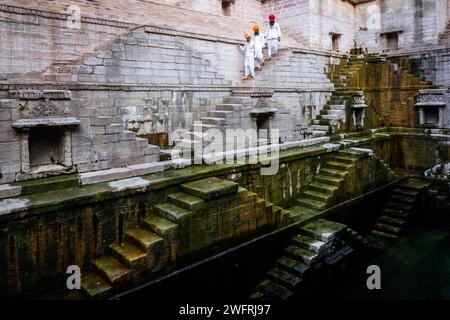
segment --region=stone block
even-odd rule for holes
[[[105,182],[133,177],[133,170],[126,168],[113,168],[113,169],[98,171],[79,174],[78,178],[80,185],[85,185]]]
[[[181,186],[184,191],[191,194],[199,197],[203,199],[208,200],[231,194],[237,193],[238,189],[238,184],[233,182],[212,177],[201,180],[183,184]]]
[[[0,199],[10,198],[13,197],[20,196],[22,193],[22,186],[14,186],[6,184],[2,184],[4,185],[0,185]]]
[[[170,168],[172,164],[171,161],[162,161],[164,162],[146,163],[129,166],[127,166],[127,168],[132,170],[135,177],[136,176],[141,176],[157,172],[161,172],[166,170]]]

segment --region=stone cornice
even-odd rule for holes
[[[4,83],[0,85],[0,91],[7,91],[14,93],[20,90],[59,90],[82,91],[163,91],[183,91],[206,92],[230,92],[237,89],[241,89],[246,88],[241,86],[213,86],[191,85],[131,85],[109,84],[53,84],[31,83]],[[257,91],[291,92],[331,92],[335,90],[332,88],[313,88],[279,87],[270,87],[262,86],[260,87],[252,87],[252,90]]]

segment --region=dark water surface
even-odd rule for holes
[[[415,300],[450,299],[450,232],[433,229],[416,229],[411,231],[391,247],[376,257],[352,267],[341,277],[304,293],[305,297],[315,299],[343,299],[386,300]],[[366,283],[368,276],[365,271],[369,265],[378,265],[381,270],[381,290],[368,290]]]

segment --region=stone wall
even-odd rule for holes
[[[264,9],[267,16],[270,12],[278,15],[278,20],[285,33],[295,36],[304,46],[316,49],[327,50],[332,50],[331,36],[330,32],[341,34],[340,45],[340,52],[347,52],[353,45],[353,38],[354,32],[353,28],[354,12],[353,6],[349,3],[340,0],[322,1],[298,0],[286,0],[280,1],[274,0],[264,1]]]
[[[152,2],[157,2],[162,4],[176,6],[181,8],[186,9],[208,13],[216,15],[223,15],[222,6],[222,1],[212,0],[194,1],[196,0],[155,0]],[[230,16],[247,20],[251,22],[255,22],[259,23],[261,19],[262,13],[261,15],[262,5],[260,0],[240,0],[230,4]]]
[[[448,0],[442,0],[438,1],[430,0],[424,0],[420,1],[410,0],[399,1],[395,0],[387,1],[372,1],[360,4],[355,7],[355,19],[356,41],[358,45],[369,50],[369,52],[379,52],[385,48],[385,41],[383,38],[383,33],[390,32],[399,32],[399,49],[414,47],[421,47],[437,45],[439,33],[443,31],[448,21],[448,12],[449,4]]]
[[[260,165],[196,167],[131,179],[83,187],[82,189],[72,189],[73,194],[64,189],[38,195],[26,195],[19,199],[6,200],[11,206],[18,205],[18,210],[13,213],[0,215],[0,224],[9,228],[0,228],[0,251],[5,258],[0,264],[0,288],[3,288],[0,295],[41,294],[64,287],[66,276],[65,272],[68,265],[77,264],[85,272],[91,269],[91,261],[109,252],[109,245],[119,242],[127,230],[136,227],[146,214],[152,213],[157,205],[167,203],[168,196],[180,192],[180,184],[213,176],[237,182],[242,186],[266,200],[286,208],[291,207],[308,186],[320,168],[333,152],[325,147],[311,147],[281,155],[280,172],[272,176],[260,176]],[[366,158],[360,162],[346,179],[345,187],[339,197],[339,201],[344,201],[389,183],[387,168],[375,158]],[[223,221],[220,233],[228,236],[226,240],[241,241],[255,235],[256,229],[240,227],[237,233],[234,224]],[[198,239],[202,245],[195,250],[204,249],[215,243],[221,249],[221,243],[203,239]],[[287,221],[278,220],[275,224],[267,220],[262,226],[283,227]],[[217,220],[209,221],[208,227],[212,227],[221,222]],[[207,209],[213,210],[217,202],[212,201]],[[181,243],[186,243],[187,239],[181,234]],[[23,211],[19,209],[29,207],[34,209]],[[18,216],[22,217],[20,221],[16,220]],[[256,201],[261,205],[262,200]]]
[[[443,110],[443,128],[450,128],[450,94],[449,90],[450,82],[450,49],[445,47],[444,47],[432,50],[420,50],[416,52],[409,52],[402,54],[393,55],[394,59],[398,59],[401,65],[405,65],[412,70],[412,72],[423,77],[434,85],[443,89],[444,95],[444,101],[448,105]]]

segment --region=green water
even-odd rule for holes
[[[450,232],[437,230],[423,229],[421,230],[414,230],[378,256],[365,262],[360,262],[356,268],[349,274],[344,275],[319,289],[314,290],[313,298],[325,297],[330,299],[401,300],[429,300],[433,299],[450,300]],[[381,290],[367,290],[366,281],[369,276],[366,271],[368,265],[378,265],[381,270]]]

